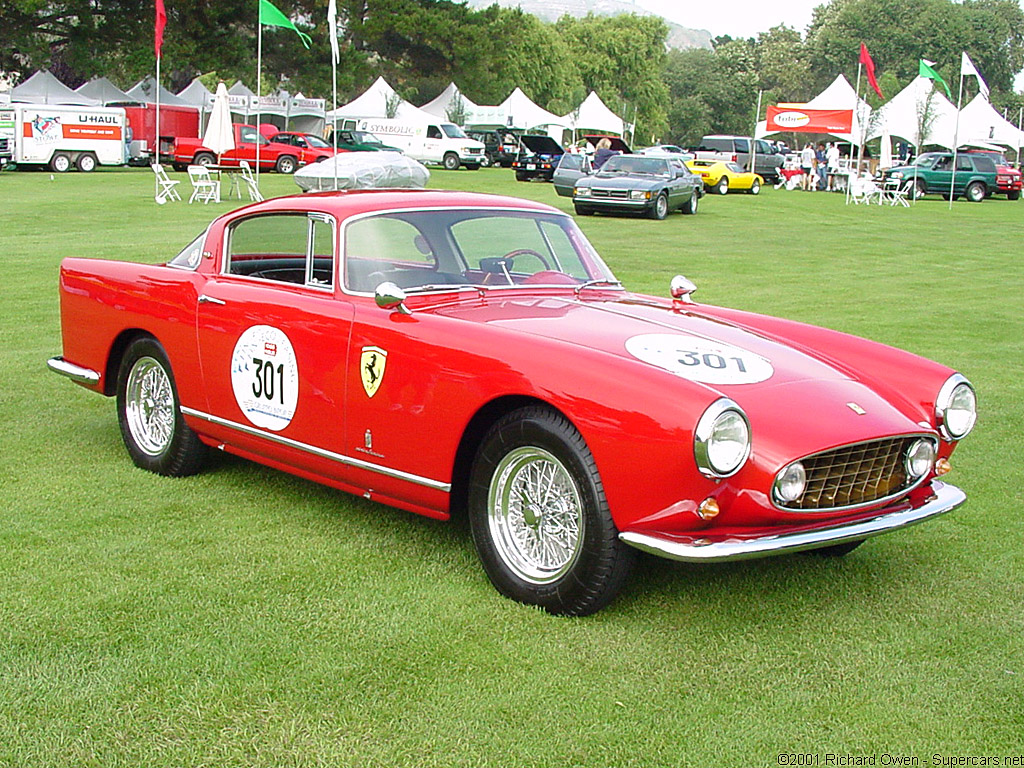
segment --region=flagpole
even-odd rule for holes
[[[855,112],[857,120],[857,150],[854,154],[852,141],[851,144],[851,159],[856,155],[854,170],[854,177],[855,178],[847,177],[846,191],[846,205],[850,202],[854,178],[859,182],[860,176],[861,153],[863,132],[861,128],[862,120],[860,103],[861,104],[860,86],[863,63],[859,60],[858,64],[855,93],[856,91]]]
[[[963,78],[962,65],[959,80],[957,111],[957,116],[955,124],[953,156],[953,164],[951,178],[949,202],[949,209],[951,210],[953,205],[955,181],[957,167],[958,147],[958,136],[960,111],[962,100]]]
[[[762,100],[763,90],[759,89],[756,112],[755,113],[754,127],[751,138],[750,167],[750,172],[756,175],[756,158],[757,154],[756,142],[757,138],[756,133],[757,124],[759,119]]]
[[[1024,107],[1019,107],[1018,126],[1017,156],[1016,160],[1018,169],[1021,169],[1021,160],[1020,156],[1021,146],[1021,132],[1022,118],[1024,118]]]
[[[256,94],[257,98],[256,109],[256,126],[255,181],[257,188],[259,184],[260,164],[260,139],[261,135],[259,126],[260,112],[261,75],[262,67],[262,15],[258,9],[258,47],[257,70],[257,89]]]
[[[156,57],[156,119],[155,134],[155,163],[160,164],[160,87],[161,55]],[[155,197],[159,197],[159,180],[154,173],[155,192],[154,193]]]

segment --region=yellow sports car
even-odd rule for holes
[[[701,177],[706,189],[723,195],[731,191],[747,191],[752,194],[759,194],[763,180],[760,175],[746,171],[738,163],[709,160],[693,159],[685,163],[690,170]]]

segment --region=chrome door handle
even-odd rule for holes
[[[225,305],[227,303],[225,301],[214,297],[208,296],[204,294],[200,294],[197,301],[201,304],[206,303],[221,305]]]

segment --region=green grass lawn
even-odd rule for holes
[[[629,289],[664,295],[677,272],[697,282],[699,300],[817,323],[896,345],[956,367],[975,382],[981,407],[980,424],[955,455],[950,480],[969,493],[966,506],[931,523],[875,539],[841,561],[802,556],[698,567],[645,557],[619,601],[586,620],[556,618],[499,597],[482,573],[466,527],[413,516],[224,455],[197,477],[175,481],[135,469],[121,445],[113,403],[46,371],[45,360],[61,350],[57,294],[58,265],[65,255],[165,261],[233,203],[155,206],[149,170],[102,170],[90,174],[0,173],[0,256],[4,269],[0,323],[0,491],[0,766],[28,767],[479,766],[538,768],[653,766],[774,766],[779,753],[855,756],[905,756],[932,766],[939,757],[1024,755],[1024,554],[1021,451],[1024,428],[1024,272],[1020,256],[1024,204],[999,198],[975,204],[926,198],[909,209],[845,206],[842,196],[766,190],[759,196],[705,197],[696,216],[672,215],[664,222],[598,216],[580,219],[582,228]],[[548,184],[514,182],[511,170],[434,171],[430,185],[517,195],[571,208]],[[260,179],[267,195],[296,192],[293,179],[270,174]]]

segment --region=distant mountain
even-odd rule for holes
[[[657,15],[626,0],[468,0],[469,6],[478,9],[487,7],[496,3],[504,7],[521,7],[523,11],[532,14],[545,21],[553,22],[567,14],[574,17],[582,17],[590,13],[597,15],[615,15],[632,13],[645,16]],[[707,31],[686,28],[665,19],[669,29],[667,43],[670,48],[684,49],[689,48],[711,48],[711,34]]]

